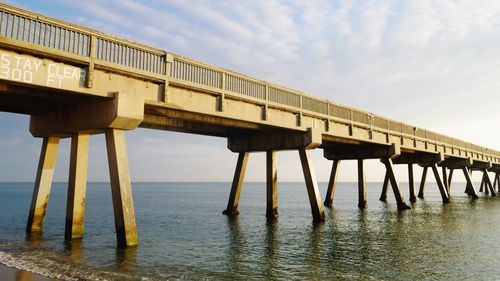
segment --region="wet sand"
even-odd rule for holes
[[[14,268],[8,267],[2,264],[0,264],[0,280],[5,281],[54,281],[58,279],[56,279],[51,278],[47,277],[37,274],[30,272],[25,271]]]

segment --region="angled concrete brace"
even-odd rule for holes
[[[479,192],[485,192],[484,185],[485,187],[485,177],[484,172],[482,175],[482,179],[481,180]],[[488,194],[488,189],[486,189],[486,194]]]
[[[389,175],[387,169],[386,172],[384,176],[384,179],[381,194],[379,200],[383,202],[387,202],[387,193],[389,185]]]
[[[111,186],[117,241],[119,247],[133,246],[138,244],[138,240],[135,217],[128,163],[125,138],[125,131],[117,129],[109,129],[105,131]]]
[[[241,191],[243,179],[247,161],[248,153],[262,151],[266,152],[266,162],[267,166],[266,175],[267,180],[266,189],[266,217],[273,219],[278,218],[277,193],[277,182],[276,151],[281,150],[298,150],[300,155],[310,202],[314,220],[319,221],[324,220],[324,213],[322,204],[318,204],[321,200],[318,191],[317,183],[313,168],[309,158],[309,154],[308,150],[316,148],[320,146],[322,142],[322,134],[320,130],[310,128],[306,131],[284,131],[280,133],[259,134],[247,133],[241,134],[228,138],[228,147],[232,152],[240,152],[227,208],[223,213],[229,215],[237,215],[239,212],[238,208],[239,196]]]
[[[410,209],[410,205],[409,207],[405,202],[400,190],[398,182],[396,179],[393,167],[393,164],[392,159],[388,158],[387,159],[383,159],[381,160],[382,162],[386,167],[388,178],[391,184],[393,191],[397,204],[398,210],[403,210]]]
[[[446,166],[442,166],[442,174],[443,184],[445,188],[447,190],[448,196],[450,193],[449,180],[447,172],[447,168]]]
[[[332,206],[334,195],[336,188],[337,179],[339,167],[341,160],[333,160],[332,168],[328,185],[326,197],[324,203],[325,206],[330,207]]]
[[[451,186],[453,175],[455,168],[450,168],[450,172],[448,178],[448,192],[449,194],[451,190]]]
[[[500,173],[496,172],[495,173],[493,187],[495,189],[500,192]]]
[[[54,169],[59,145],[59,137],[44,137],[40,157],[35,183],[28,220],[26,231],[29,233],[42,231],[50,193],[52,182]]]
[[[408,167],[409,188],[409,194],[410,192],[409,198],[412,203],[416,202],[415,189],[414,177],[413,170],[413,164],[409,162]],[[389,175],[387,169],[386,172],[384,179],[383,187],[381,195],[379,199],[380,201],[385,202],[387,201],[387,194],[389,182]]]
[[[82,238],[84,231],[84,214],[86,199],[87,169],[88,161],[89,133],[78,133],[72,137],[71,144],[70,163],[68,187],[66,216],[65,239],[68,240]]]
[[[441,180],[437,166],[437,164],[433,164],[430,166],[434,174],[436,182],[440,191],[443,203],[448,203],[449,201],[449,196],[447,190],[444,185],[442,180]]]
[[[482,192],[484,187],[485,194],[489,194],[492,190],[492,196],[496,196],[496,194],[489,178],[487,171],[492,168],[492,163],[490,162],[486,162],[474,161],[469,167],[471,175],[473,171],[478,171],[482,172],[482,177],[480,189],[480,192]],[[468,191],[469,185],[468,184],[465,192],[468,193]]]
[[[235,216],[239,214],[239,210],[238,208],[240,195],[242,188],[248,160],[249,152],[240,152],[238,158],[236,167],[234,175],[227,207],[223,212],[223,214],[231,216]]]
[[[299,154],[301,161],[308,195],[311,207],[312,216],[314,221],[324,221],[325,217],[322,203],[320,197],[316,177],[313,166],[310,158],[309,151],[305,148],[299,149]]]
[[[345,160],[357,160],[358,168],[358,207],[363,209],[367,207],[366,190],[366,184],[364,170],[364,159],[376,159],[397,158],[401,153],[399,144],[383,145],[364,145],[336,144],[324,149],[324,154],[325,158],[336,161]],[[382,190],[381,201],[386,197],[387,187]],[[335,174],[333,169],[331,178]],[[329,192],[326,200],[329,200]],[[326,201],[324,202],[328,203],[330,202]],[[333,168],[336,169],[335,165]],[[387,184],[383,185],[387,186]]]
[[[440,163],[444,161],[444,154],[441,152],[433,154],[425,153],[406,153],[394,159],[393,162],[395,164],[417,164],[423,167],[422,178],[420,182],[420,186],[418,194],[418,197],[422,199],[424,198],[424,191],[428,168],[437,163]],[[409,167],[409,179],[413,174],[413,167]],[[410,199],[415,199],[410,190]],[[410,189],[412,188],[411,186],[413,181],[410,181]]]
[[[485,170],[487,169],[483,170],[483,175],[485,183],[485,189],[490,191],[491,195],[491,196],[495,197],[496,195],[496,193],[490,180],[487,170]]]
[[[419,189],[418,196],[420,199],[424,199],[424,191],[425,185],[427,174],[428,167],[426,166],[423,167],[422,177],[420,183],[420,185]]]
[[[465,193],[466,193],[474,199],[477,199],[478,197],[471,178],[471,171],[466,167],[462,167],[462,170],[464,174],[464,176],[466,180],[466,188]]]

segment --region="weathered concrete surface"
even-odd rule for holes
[[[87,175],[88,157],[89,135],[85,133],[80,133],[73,136],[71,142],[70,164],[68,185],[67,206],[66,215],[65,238],[67,240],[82,238],[84,231],[84,214],[86,202],[86,193]]]
[[[105,135],[108,155],[108,159],[111,183],[112,198],[115,218],[115,223],[118,246],[122,247],[136,245],[138,242],[132,193],[128,164],[125,139],[125,131],[116,129],[107,129]]]
[[[40,157],[36,179],[30,209],[26,231],[29,233],[42,231],[50,193],[59,144],[59,137],[49,137],[43,139],[43,142]]]

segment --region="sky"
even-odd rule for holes
[[[244,1],[164,0],[133,1],[129,0],[25,0],[7,2],[39,13],[109,33],[305,92],[317,96],[352,106],[494,149],[500,150],[500,51],[500,1],[420,0],[416,1],[350,1],[248,0]],[[238,156],[228,151],[226,139],[144,129],[127,132],[127,145],[132,181],[231,181]],[[30,117],[0,112],[0,181],[34,181],[42,141],[32,137],[28,131]],[[91,137],[88,181],[109,181],[104,136]],[[291,151],[278,153],[278,173],[280,181],[303,181],[298,154]],[[245,181],[261,181],[265,180],[265,155],[261,153],[251,154]],[[69,140],[62,140],[54,177],[55,181],[68,181]],[[328,181],[331,163],[323,158],[321,149],[311,152],[319,181]],[[378,161],[369,160],[366,167],[367,181],[383,181],[384,168]],[[343,161],[339,174],[340,181],[356,181],[357,173],[354,161]],[[399,166],[396,171],[400,181],[407,181],[406,168]],[[416,177],[420,176],[420,169],[416,169]]]

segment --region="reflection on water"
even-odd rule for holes
[[[277,220],[266,218],[266,226],[265,249],[265,256],[264,258],[265,262],[265,266],[263,274],[266,279],[273,279],[275,276],[273,269],[276,268],[277,262],[277,256],[279,255],[278,224]]]
[[[280,185],[280,217],[276,220],[265,219],[265,185],[257,183],[246,186],[241,198],[241,215],[235,218],[220,215],[220,211],[225,205],[229,184],[166,184],[139,184],[134,191],[137,218],[141,241],[138,247],[116,249],[111,201],[106,184],[90,184],[86,217],[86,233],[84,239],[64,242],[64,224],[65,188],[55,186],[43,234],[24,235],[25,216],[32,185],[0,188],[0,261],[57,278],[120,280],[169,280],[173,279],[244,280],[253,279],[276,280],[367,280],[495,280],[498,275],[497,262],[500,249],[497,236],[500,231],[497,220],[500,215],[500,199],[485,197],[473,201],[459,190],[454,193],[450,204],[443,205],[437,189],[429,188],[425,201],[418,200],[410,211],[398,212],[395,202],[384,203],[377,201],[381,184],[368,185],[369,208],[364,210],[357,209],[356,185],[350,184],[339,184],[333,208],[325,208],[327,220],[323,223],[313,223],[311,216],[304,185],[289,183]],[[28,278],[19,273],[19,278]]]

